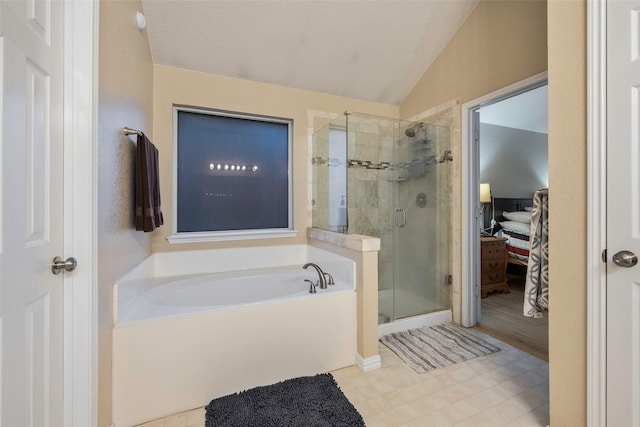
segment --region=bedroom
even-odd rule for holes
[[[547,100],[547,83],[519,94],[480,108],[479,157],[479,173],[482,235],[479,255],[481,284],[480,313],[478,327],[487,333],[544,360],[548,360],[548,312],[544,309],[547,289],[544,285],[543,296],[524,297],[536,292],[537,277],[531,275],[541,270],[546,272],[546,262],[534,265],[536,245],[530,246],[537,229],[542,232],[542,225],[536,223],[536,219],[546,219],[546,211],[537,215],[534,211],[534,200],[537,190],[548,188]],[[547,199],[541,191],[539,199]]]

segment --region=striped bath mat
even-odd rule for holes
[[[490,354],[500,351],[500,348],[489,343],[463,328],[452,323],[446,323],[438,325],[403,331],[383,336],[379,340],[393,351],[413,369],[418,373],[422,373],[450,365],[473,358]]]

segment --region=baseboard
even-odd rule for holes
[[[379,337],[392,333],[398,332],[410,329],[418,328],[426,326],[431,326],[452,321],[452,315],[451,310],[443,310],[423,315],[409,317],[404,319],[400,319],[390,323],[378,324]]]
[[[360,356],[360,354],[356,354],[356,364],[362,372],[367,372],[381,368],[381,358],[379,355],[371,356],[365,359]]]

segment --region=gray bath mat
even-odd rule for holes
[[[422,373],[473,358],[490,354],[500,351],[500,348],[489,343],[461,327],[451,323],[446,323],[435,326],[419,328],[390,334],[380,338],[381,342],[394,352],[413,369],[418,373]]]
[[[285,426],[298,427],[365,427],[364,422],[361,416],[340,390],[331,374],[320,374],[315,376],[295,378],[272,385],[254,388],[246,391],[212,400],[206,408],[206,427],[281,427]]]

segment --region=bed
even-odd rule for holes
[[[542,317],[544,312],[548,310],[548,189],[535,191],[534,198],[494,198],[492,206],[485,214],[484,222],[485,230],[489,230],[493,236],[506,238],[507,258],[508,263],[527,267],[523,313],[526,317]],[[491,227],[492,217],[496,220],[495,226]]]
[[[507,262],[511,264],[527,267],[529,252],[529,238],[530,234],[528,224],[524,223],[519,226],[512,221],[504,217],[503,213],[526,212],[533,207],[533,198],[493,198],[493,205],[488,205],[484,217],[484,229],[490,234],[494,236],[507,238],[507,251],[508,255]],[[505,229],[501,224],[507,223],[518,230]],[[491,231],[491,217],[495,218],[496,223]]]

